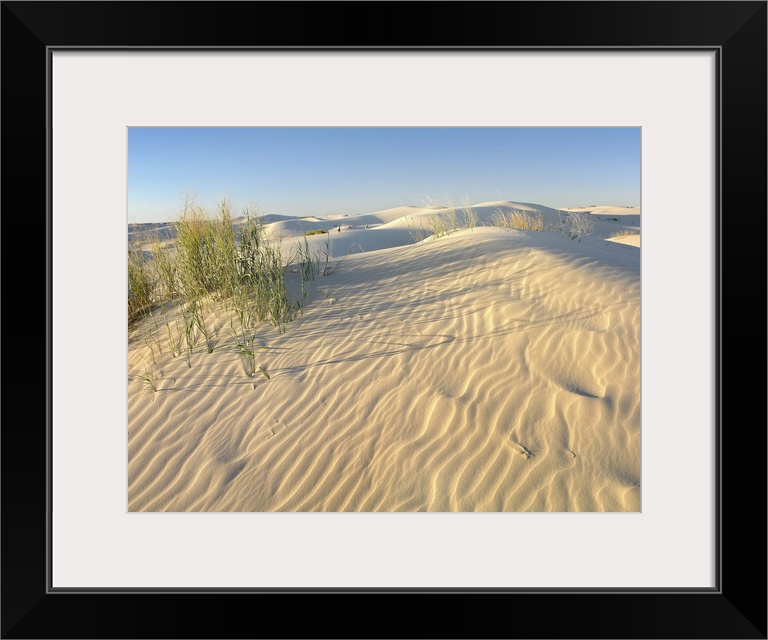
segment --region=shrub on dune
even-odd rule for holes
[[[463,227],[472,230],[478,225],[479,221],[478,217],[473,208],[468,198],[465,198],[461,210],[461,221]]]
[[[179,296],[176,263],[174,257],[174,249],[167,240],[162,239],[158,233],[155,232],[150,236],[151,252],[151,265],[155,274],[156,279],[157,295],[162,299],[172,300]]]
[[[569,238],[580,242],[582,238],[589,235],[593,232],[595,222],[591,215],[586,212],[571,212],[565,226],[565,230]]]
[[[152,308],[155,284],[149,263],[139,240],[129,244],[128,255],[128,315],[129,323],[133,322],[147,313]]]
[[[233,225],[229,202],[223,199],[219,204],[217,217],[209,218],[203,208],[187,200],[175,224],[176,242],[172,249],[158,237],[151,238],[151,251],[145,251],[138,239],[130,244],[128,254],[128,319],[130,325],[159,306],[166,326],[164,331],[156,325],[154,337],[167,333],[169,350],[173,357],[184,354],[190,367],[192,353],[201,338],[210,354],[218,340],[210,326],[206,325],[205,308],[221,302],[238,320],[238,330],[241,344],[253,344],[255,323],[266,320],[284,332],[286,324],[294,319],[299,308],[298,302],[292,300],[286,288],[285,271],[280,244],[270,240],[258,218],[251,218],[247,209],[244,224]],[[167,314],[175,308],[177,314],[175,320]]]
[[[183,212],[175,224],[177,233],[176,258],[180,287],[185,297],[192,299],[198,299],[210,294],[215,294],[220,297],[231,295],[236,278],[238,250],[228,201],[224,200],[219,204],[219,218],[209,219],[202,207],[186,202]]]
[[[425,228],[420,220],[417,226],[412,217],[407,217],[407,230],[408,230],[411,242],[416,243],[423,241],[429,235],[426,228]]]
[[[428,197],[422,201],[422,206],[427,209],[431,210],[428,219],[428,223],[434,237],[439,238],[463,228],[462,222],[456,208],[448,197],[438,200]]]
[[[517,210],[505,211],[499,207],[490,219],[493,225],[499,227],[525,230],[544,231],[544,224],[542,214],[537,211],[531,213]]]

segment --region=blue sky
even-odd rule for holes
[[[232,198],[239,216],[243,206],[256,203],[262,212],[298,216],[365,213],[403,205],[421,205],[426,198],[478,202],[497,200],[532,202],[558,208],[604,204],[640,206],[640,128],[128,128],[128,222],[172,221],[178,214],[185,194],[194,193],[202,205],[212,208],[223,197]]]

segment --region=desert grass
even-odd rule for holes
[[[175,317],[172,328],[171,323],[164,311],[163,314],[163,318],[167,333],[167,343],[172,357],[175,358],[182,354],[182,341],[181,337],[182,333],[179,324],[178,318]]]
[[[290,262],[294,262],[298,263],[300,267],[302,299],[300,305],[300,310],[304,306],[308,293],[308,284],[315,279],[315,269],[314,264],[307,240],[305,236],[303,243],[297,243],[296,251]]]
[[[150,355],[153,364],[156,364],[155,349],[159,355],[163,353],[163,351],[159,337],[160,328],[153,313],[150,312],[150,316],[152,323],[152,325],[148,327],[144,342],[150,351]]]
[[[244,210],[245,223],[233,226],[232,205],[226,198],[218,203],[215,215],[211,216],[192,199],[186,199],[175,223],[176,239],[172,245],[158,236],[147,235],[135,238],[128,248],[128,326],[147,320],[142,326],[144,344],[149,350],[148,364],[156,366],[165,342],[170,358],[183,357],[188,367],[192,367],[193,355],[202,342],[208,355],[213,352],[221,337],[207,318],[207,312],[223,310],[230,315],[235,347],[241,357],[247,375],[255,374],[256,324],[266,321],[283,333],[301,309],[301,303],[289,296],[280,241],[269,238],[257,216],[249,209]],[[316,254],[310,277],[314,278],[316,270],[328,274],[329,244],[325,252]],[[153,385],[147,378],[150,369],[135,373],[135,378],[145,380],[147,389]]]
[[[407,229],[412,243],[419,243],[430,235],[420,219],[417,224],[412,217],[407,217]]]
[[[241,324],[238,332],[235,327],[233,320],[231,318],[231,331],[244,372],[248,377],[253,376],[256,369],[255,354],[256,347],[254,346],[257,336],[255,332],[247,325]]]
[[[437,239],[462,229],[464,225],[458,210],[449,197],[437,199],[428,196],[422,200],[422,207],[432,210],[427,219],[432,236]]]
[[[544,231],[545,229],[543,218],[541,213],[537,212],[531,213],[517,210],[505,211],[498,208],[491,218],[491,223],[495,226],[503,228],[507,228],[537,231]]]
[[[259,220],[246,211],[246,220],[236,234],[233,226],[230,203],[225,200],[219,204],[218,218],[210,219],[200,207],[187,206],[177,222],[177,244],[175,252],[179,286],[183,299],[195,305],[209,302],[236,302],[241,305],[246,298],[252,313],[258,321],[268,320],[282,330],[294,317],[295,304],[289,299],[285,284],[285,268],[279,242],[270,241]],[[198,319],[197,326],[205,337],[208,333],[199,321],[199,316],[194,305],[193,310]]]
[[[156,379],[155,374],[151,371],[145,368],[146,369],[135,377],[144,381],[146,389],[156,394],[158,390],[156,383]]]
[[[172,244],[162,239],[156,230],[149,233],[148,242],[150,246],[151,260],[151,264],[155,277],[155,281],[156,285],[159,289],[159,297],[172,300],[178,297],[180,293],[178,288],[177,271],[176,263],[174,259],[174,249]]]
[[[149,263],[139,240],[135,240],[128,246],[128,319],[130,324],[145,316],[152,309],[155,284]]]
[[[142,321],[143,343],[148,350],[147,357],[141,356],[151,367],[134,373],[134,378],[144,380],[147,390],[156,385],[148,377],[164,352],[167,359],[182,357],[190,369],[201,342],[209,355],[221,342],[220,324],[215,319],[211,325],[211,311],[218,319],[222,310],[228,316],[231,338],[221,345],[238,353],[245,375],[252,376],[258,372],[270,380],[266,368],[257,366],[256,352],[267,347],[259,343],[259,325],[264,322],[273,325],[281,333],[301,313],[309,293],[308,284],[317,277],[331,275],[345,258],[332,264],[331,240],[327,233],[324,245],[311,251],[306,236],[285,262],[283,258],[282,239],[270,237],[253,209],[245,208],[243,224],[233,224],[232,205],[227,199],[220,201],[213,216],[191,199],[186,199],[175,223],[176,238],[173,243],[156,235],[136,236],[128,249],[128,318],[130,327]],[[295,299],[286,285],[286,271],[296,261],[301,267],[301,299]]]
[[[146,389],[154,393],[158,393],[158,374],[156,370],[152,365],[147,365],[140,373],[136,374],[136,378],[142,380]]]
[[[319,277],[331,275],[343,260],[331,265],[331,236],[323,229],[306,233],[284,262],[281,238],[270,238],[254,208],[244,208],[245,222],[233,225],[232,204],[226,199],[220,200],[213,216],[192,199],[186,199],[174,224],[177,237],[172,241],[150,231],[144,235],[134,234],[128,248],[128,326],[145,320],[143,341],[148,350],[148,364],[155,368],[165,352],[172,358],[183,357],[188,367],[192,367],[193,355],[202,342],[208,355],[212,353],[223,338],[205,313],[223,310],[230,316],[231,342],[223,343],[239,355],[245,374],[252,377],[259,369],[256,362],[257,345],[257,328],[262,321],[271,324],[281,333],[305,308],[310,289],[309,283]],[[449,199],[436,200],[428,198],[423,202],[429,213],[415,221],[411,218],[408,227],[412,242],[419,242],[431,236],[437,239],[461,230],[474,229],[479,223],[477,215],[468,201],[457,208]],[[560,216],[558,225],[545,225],[541,212],[499,209],[488,222],[494,226],[531,231],[556,231],[578,241],[592,232],[594,221],[587,213],[573,212]],[[295,263],[301,284],[300,298],[290,294],[286,282],[286,270]],[[307,235],[325,235],[325,244],[311,251]],[[633,230],[621,230],[611,237],[633,234]],[[145,370],[135,375],[141,379],[147,378]]]
[[[317,272],[324,276],[329,275],[331,271],[329,264],[330,256],[332,252],[330,245],[330,237],[325,240],[324,247],[317,251]],[[321,270],[319,265],[323,265]]]
[[[310,282],[321,276],[328,276],[334,273],[348,256],[353,252],[355,245],[351,246],[348,253],[331,266],[330,260],[333,252],[331,238],[329,234],[322,246],[311,252],[306,236],[309,234],[304,234],[303,241],[299,241],[290,255],[287,265],[297,265],[300,275],[302,298],[298,305],[300,313],[308,294],[308,286]]]
[[[432,230],[432,235],[437,239],[457,231],[462,228],[460,221],[455,208],[451,207],[446,207],[438,212],[431,213],[428,220]]]
[[[588,212],[569,212],[564,228],[565,234],[572,240],[580,242],[585,237],[589,235],[593,232],[595,222],[593,217]]]
[[[464,198],[460,211],[461,222],[463,227],[472,230],[479,224],[479,219],[472,206],[469,198]]]
[[[472,206],[467,199],[459,208],[453,204],[450,199],[437,200],[430,198],[426,198],[421,203],[425,208],[433,210],[427,218],[427,225],[420,219],[417,223],[412,217],[408,219],[407,228],[412,242],[417,243],[431,236],[437,239],[461,230],[472,230],[482,224]],[[550,231],[559,230],[559,227],[547,228],[540,212],[529,212],[517,210],[505,210],[499,207],[488,221],[488,225],[505,228],[539,231]]]
[[[579,242],[594,231],[594,217],[585,212],[573,212],[562,215],[558,210],[559,224],[546,224],[540,211],[506,210],[498,207],[487,223],[493,226],[518,230],[557,232]],[[424,206],[435,210],[428,216],[429,230],[411,223],[408,228],[413,242],[418,242],[430,235],[439,238],[460,230],[473,229],[479,224],[477,216],[471,206],[466,203],[457,208],[447,199],[440,201],[429,199],[424,201]]]
[[[186,203],[181,215],[175,223],[177,235],[175,257],[181,294],[188,300],[201,300],[210,296],[219,299],[230,296],[237,281],[238,249],[237,242],[233,228],[229,202],[223,199],[219,204],[219,217],[210,219],[203,208],[193,203]]]

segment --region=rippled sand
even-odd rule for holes
[[[282,334],[265,324],[256,361],[270,376],[246,377],[228,329],[228,315],[222,310],[208,316],[219,342],[209,355],[201,344],[188,365],[183,358],[155,351],[158,391],[153,394],[135,374],[152,354],[140,337],[129,342],[128,423],[128,510],[139,511],[636,511],[640,510],[640,249],[591,236],[578,243],[553,233],[479,227],[442,238],[349,255],[331,276],[317,278],[310,305]]]

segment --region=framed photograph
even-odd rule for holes
[[[370,636],[766,638],[765,430],[734,412],[765,393],[762,381],[745,375],[746,361],[724,275],[740,273],[765,293],[766,131],[766,2],[445,3],[423,5],[443,28],[411,16],[415,3],[2,3],[5,253],[6,403],[40,419],[6,418],[3,435],[3,637],[309,637],[367,635],[328,613],[331,602],[379,619],[394,603],[401,614],[376,624]],[[268,615],[278,598],[309,614],[296,621]],[[315,28],[337,10],[361,30]],[[32,271],[46,281],[45,298],[30,287]],[[243,606],[260,611],[257,628],[243,620]],[[43,336],[47,352],[32,355],[33,336]],[[759,513],[737,513],[746,494]],[[501,254],[517,275],[494,270]],[[272,333],[249,331],[259,322],[272,323]],[[272,257],[281,268],[262,278]],[[207,267],[193,267],[202,246]],[[162,281],[163,259],[175,275]]]

